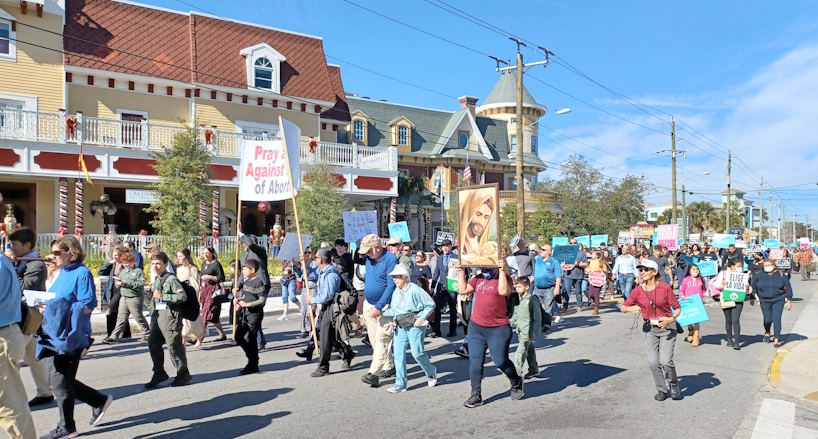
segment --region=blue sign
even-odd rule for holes
[[[732,227],[729,229],[729,233],[739,239],[743,236],[743,228],[741,227]]]
[[[560,246],[563,245],[569,245],[570,239],[569,241],[569,237],[563,236],[554,236],[556,237],[552,237],[552,247]]]
[[[406,221],[402,221],[388,224],[389,234],[390,238],[398,237],[402,242],[407,242],[412,241],[409,234],[408,225]]]
[[[559,246],[556,246],[553,248],[552,257],[561,263],[565,263],[570,265],[575,264],[579,253],[579,245],[563,245]]]
[[[590,235],[582,235],[584,236],[579,236],[575,238],[578,244],[583,244],[586,248],[591,246],[590,241]]]
[[[775,249],[780,247],[780,243],[779,240],[775,239],[764,239],[763,244],[763,246],[769,249]]]
[[[608,236],[609,235],[606,234],[602,235],[591,235],[590,239],[591,245],[591,247],[597,247],[601,245],[599,244],[605,244],[607,245],[608,240]]]
[[[658,245],[658,232],[654,232],[652,236],[652,246],[654,246],[654,247]]]
[[[680,300],[679,301],[682,310],[676,320],[682,326],[692,325],[698,323],[704,322],[709,320],[706,310],[699,294],[696,294]]]
[[[731,245],[735,245],[736,236],[731,234],[715,234],[712,239],[714,247],[719,248],[727,248]]]
[[[705,277],[710,277],[714,276],[718,273],[718,269],[716,261],[701,261],[697,263],[700,272],[700,276]]]

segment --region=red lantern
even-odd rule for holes
[[[67,116],[65,121],[66,125],[66,132],[68,136],[72,136],[74,134],[76,127],[78,123],[76,118],[71,116]]]
[[[204,132],[205,143],[209,146],[212,142],[214,137],[214,131],[210,129],[206,129]]]
[[[147,236],[147,234],[148,234],[146,230],[143,229],[139,231],[139,236]]]
[[[263,201],[258,203],[258,211],[262,213],[266,213],[270,211],[271,209],[270,203],[265,201]]]
[[[309,149],[311,154],[313,154],[316,152],[317,146],[317,142],[314,137],[313,139],[311,136],[309,143]]]

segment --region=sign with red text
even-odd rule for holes
[[[284,121],[284,135],[287,139],[289,166],[286,159],[283,140],[269,140],[265,141],[243,140],[239,146],[241,157],[239,181],[239,199],[247,201],[277,201],[289,199],[297,193],[297,188],[300,181],[299,165],[300,129],[296,126],[297,134],[291,136],[287,133],[290,123]],[[295,188],[291,188],[290,172],[292,172]]]
[[[678,240],[679,224],[668,224],[666,225],[658,225],[656,229],[658,244],[665,247],[670,251],[674,251],[678,249]]]

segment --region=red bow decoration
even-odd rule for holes
[[[309,149],[311,154],[313,154],[316,152],[317,146],[317,141],[313,138],[311,136],[309,143]]]
[[[259,212],[264,213],[269,212],[271,209],[270,203],[265,201],[261,201],[263,202],[259,202],[258,207],[257,207]]]
[[[218,238],[219,236],[219,232],[217,231],[213,231],[212,233],[212,237],[214,238]]]
[[[205,143],[209,146],[212,142],[215,134],[213,130],[207,128],[204,132]]]
[[[147,231],[143,229],[139,231],[139,236],[147,236]]]
[[[65,235],[67,232],[66,228],[64,227],[60,227],[58,231],[58,235],[61,237]]]
[[[73,136],[78,123],[76,118],[71,116],[67,116],[65,121],[66,127],[66,132],[68,136]]]

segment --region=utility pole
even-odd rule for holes
[[[671,133],[671,147],[672,169],[672,224],[677,224],[677,197],[676,174],[676,149],[675,126],[675,120],[672,116]]]
[[[758,239],[759,243],[762,242],[763,238],[762,230],[763,228],[763,218],[764,210],[763,205],[764,207],[763,198],[763,176],[761,176],[760,199],[760,206],[759,229],[759,235]]]
[[[792,239],[791,243],[796,241],[796,209],[793,209],[794,211],[792,215]]]
[[[682,184],[682,189],[681,193],[682,199],[682,234],[685,241],[686,242],[688,238],[688,221],[686,211],[685,184]]]
[[[730,229],[730,222],[731,198],[731,151],[728,151],[727,179],[727,193],[726,216],[726,229],[725,233],[729,233]]]
[[[499,67],[501,60],[495,57],[491,57],[497,62],[497,70],[504,73],[515,69],[517,74],[516,89],[516,174],[516,178],[517,190],[516,194],[517,210],[517,228],[520,236],[525,236],[525,187],[523,175],[523,170],[524,162],[523,158],[525,148],[523,134],[523,127],[524,123],[523,114],[523,76],[525,68],[540,65],[547,66],[550,52],[547,48],[537,47],[545,53],[545,60],[535,62],[527,64],[523,64],[523,56],[520,49],[523,46],[528,47],[525,43],[515,38],[509,37],[510,40],[514,41],[517,45],[517,62],[516,66]]]

